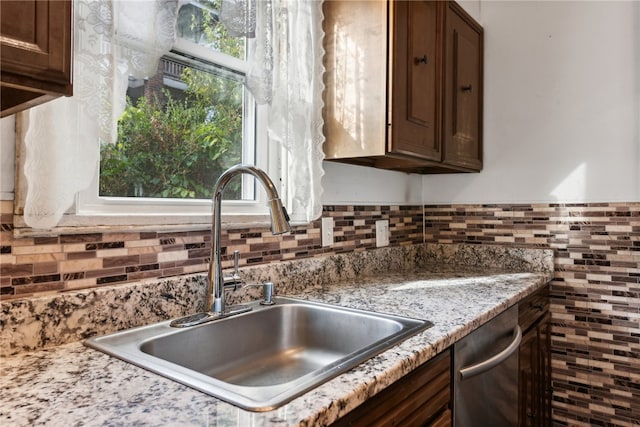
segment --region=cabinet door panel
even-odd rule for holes
[[[535,419],[535,410],[536,392],[539,374],[538,369],[538,355],[539,351],[537,331],[535,328],[524,334],[520,347],[519,354],[519,426],[532,426]]]
[[[46,38],[44,32],[37,30],[40,28],[46,28],[46,21],[48,13],[49,2],[21,1],[15,1],[5,0],[0,5],[0,12],[6,17],[2,21],[2,36],[10,41],[34,45],[46,44]],[[22,15],[35,18],[33,25],[24,25],[24,21],[15,18]],[[40,38],[37,37],[40,33]]]
[[[433,359],[371,398],[335,422],[331,427],[350,426],[370,427],[377,426],[383,427],[395,425],[409,426],[425,426],[432,425],[445,426],[450,425],[451,419],[450,405],[451,401],[451,350],[446,350]]]
[[[1,90],[0,95],[2,110],[0,117],[17,112],[59,95],[72,95],[72,0],[47,1],[43,0],[22,0],[18,1],[0,0],[0,58],[1,70],[0,74]]]
[[[477,136],[478,116],[477,118],[478,100],[477,91],[478,85],[477,72],[478,56],[477,45],[464,34],[454,29],[453,36],[453,58],[455,63],[453,73],[454,98],[453,137],[456,142],[454,146],[458,149],[457,156],[470,155],[477,158],[477,147],[473,147]]]
[[[45,1],[9,1],[3,0],[0,4],[0,12],[2,16],[2,67],[3,73],[10,72],[32,78],[66,85],[70,82],[71,65],[69,59],[69,53],[71,37],[70,29],[71,5],[69,1],[57,1],[52,3]],[[21,25],[14,25],[17,21]],[[29,21],[31,25],[24,24]]]
[[[410,155],[419,158],[441,161],[441,146],[439,138],[441,62],[440,54],[442,18],[438,11],[442,5],[437,2],[418,1],[410,2],[397,1],[392,3],[393,10],[392,47],[392,82],[390,95],[391,103],[392,131],[388,150],[393,153]]]
[[[519,303],[519,323],[524,332],[519,351],[519,417],[518,425],[524,427],[546,427],[551,425],[551,390],[550,335],[551,322],[548,310],[549,304],[549,287],[545,286]]]
[[[407,119],[415,124],[429,128],[433,127],[436,114],[436,94],[433,88],[433,83],[437,77],[435,63],[436,63],[437,41],[436,32],[428,31],[430,27],[435,28],[437,22],[434,8],[423,2],[410,2],[408,6],[408,53],[405,59],[408,73],[407,85]]]
[[[540,345],[539,347],[540,355],[539,364],[540,377],[539,400],[538,404],[539,410],[539,416],[541,420],[540,425],[544,427],[550,426],[552,418],[551,411],[552,404],[551,403],[552,386],[551,373],[551,317],[550,313],[546,313],[545,317],[541,321],[538,329],[538,333]]]
[[[453,165],[479,170],[482,166],[482,145],[481,141],[482,117],[481,101],[482,97],[482,30],[472,25],[465,18],[464,12],[455,5],[450,4],[447,12],[446,53],[444,112],[445,120],[443,133],[444,139],[444,162]]]
[[[325,107],[323,113],[326,140],[324,146],[326,159],[360,158],[367,156],[385,156],[387,147],[386,141],[387,125],[385,118],[387,107],[386,89],[387,81],[387,6],[386,2],[357,1],[328,1],[323,3],[324,20],[323,24],[326,34],[324,39],[325,55],[324,61],[326,69],[325,76],[326,87],[324,95]]]

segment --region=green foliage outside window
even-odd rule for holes
[[[126,108],[118,123],[118,137],[115,144],[104,144],[101,148],[100,181],[100,196],[180,198],[211,198],[215,180],[224,170],[241,161],[243,133],[243,88],[241,82],[212,73],[185,67],[180,79],[187,87],[183,94],[164,89],[151,95],[141,96],[135,102],[128,98]],[[198,19],[191,19],[191,29],[204,27],[205,37],[199,37],[199,43],[235,56],[244,55],[244,44],[242,40],[229,37],[222,25],[216,25],[208,11],[203,10]],[[225,199],[240,199],[240,179],[230,182],[225,192]]]

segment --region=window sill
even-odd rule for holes
[[[14,215],[14,237],[41,237],[56,236],[64,234],[71,234],[139,232],[177,232],[210,229],[212,224],[211,215],[202,215],[198,214],[188,215],[99,215],[85,216],[69,214],[64,215],[57,227],[49,230],[34,229],[28,226],[21,215]],[[269,228],[271,224],[269,214],[241,215],[227,215],[223,214],[222,219],[222,229]]]

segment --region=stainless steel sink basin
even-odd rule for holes
[[[431,322],[345,308],[295,299],[277,297],[273,306],[263,306],[253,302],[251,312],[187,328],[171,328],[168,321],[86,340],[86,345],[184,384],[248,410],[263,411],[275,409],[316,386],[348,370],[410,336],[431,326]]]

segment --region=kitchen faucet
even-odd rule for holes
[[[213,199],[212,227],[211,238],[211,258],[208,275],[207,306],[215,316],[227,316],[249,310],[243,308],[236,310],[225,306],[225,298],[224,294],[225,282],[221,266],[221,248],[220,244],[221,226],[221,201],[223,191],[226,185],[233,177],[244,173],[252,175],[262,184],[267,193],[271,222],[271,230],[273,234],[282,234],[290,231],[289,218],[272,181],[264,171],[252,165],[239,164],[228,169],[219,177],[215,185]],[[236,271],[238,261],[236,256]]]

